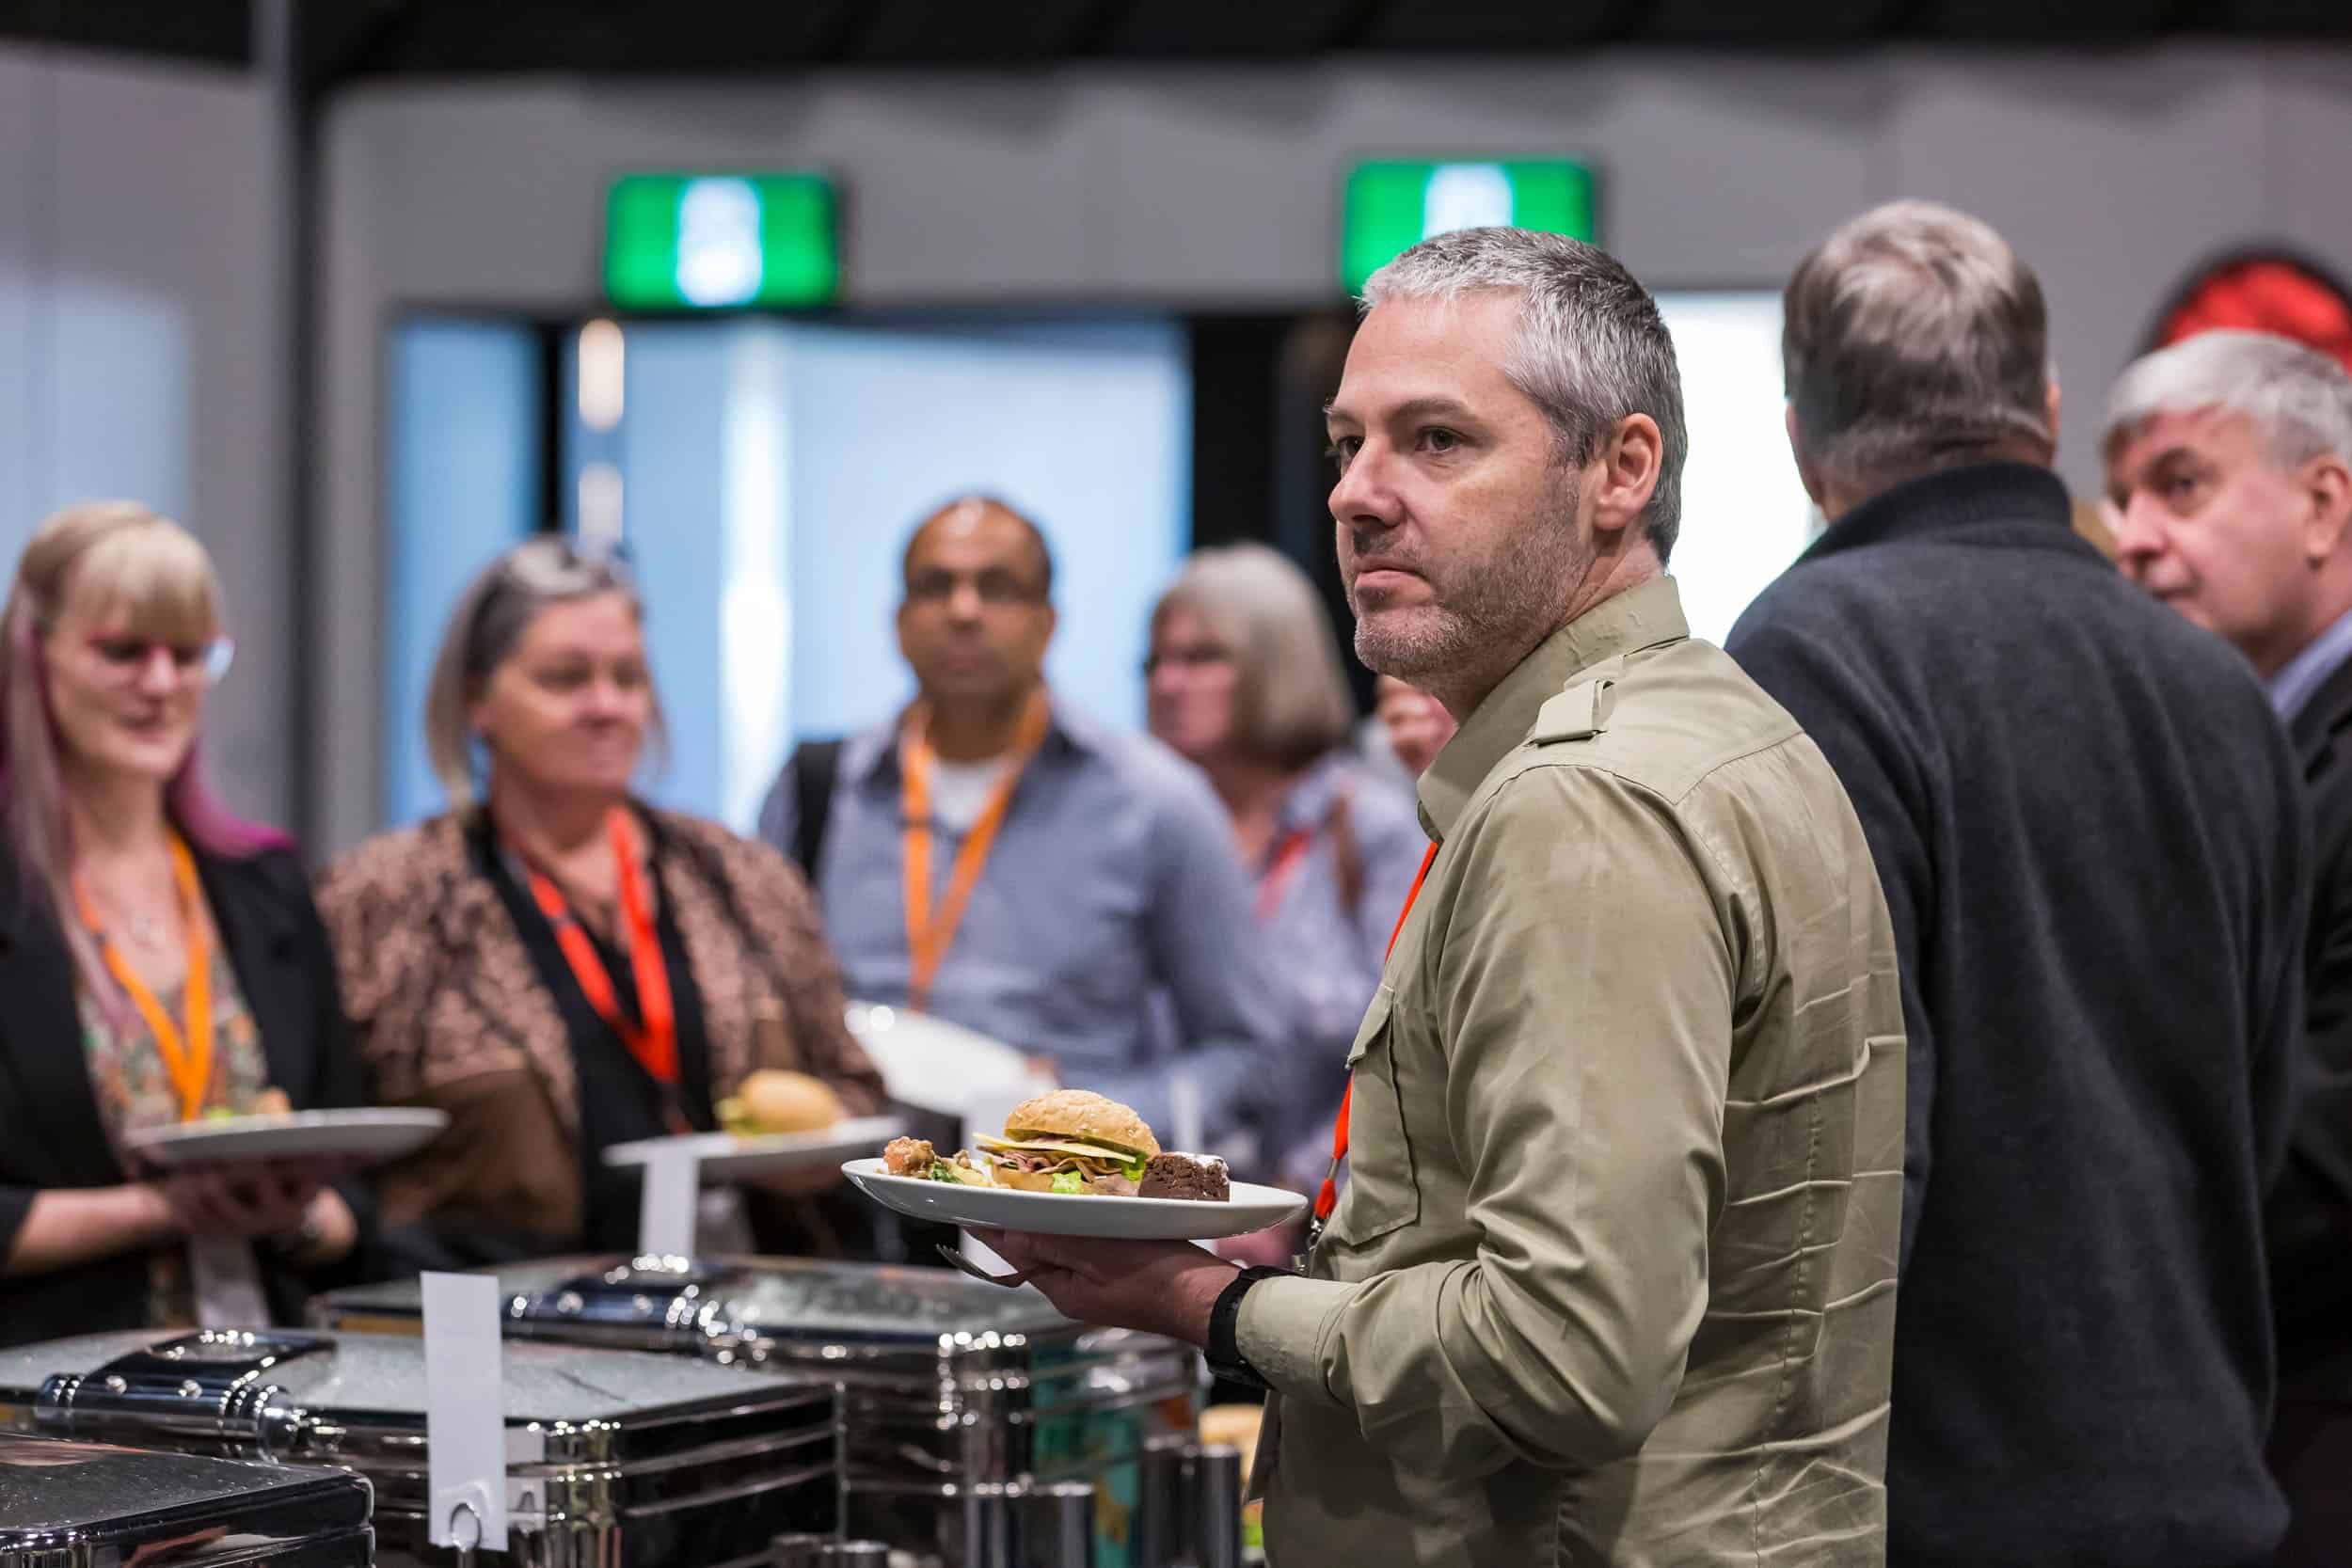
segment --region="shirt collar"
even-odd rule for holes
[[[2274,708],[2283,721],[2292,722],[2335,671],[2352,657],[2352,610],[2334,621],[2265,683]]]
[[[882,778],[896,778],[899,736],[905,710],[901,709],[888,720],[847,739],[843,744],[842,768],[845,776],[859,784],[869,784]],[[1049,721],[1040,753],[1048,755],[1057,752],[1096,752],[1104,750],[1108,733],[1085,712],[1048,689]]]
[[[1607,599],[1555,632],[1528,656],[1475,708],[1423,775],[1418,790],[1423,826],[1433,839],[1442,843],[1488,773],[1527,736],[1544,704],[1584,671],[1611,657],[1687,638],[1690,634],[1674,578],[1661,576]]]

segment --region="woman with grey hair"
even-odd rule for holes
[[[1388,940],[1427,844],[1407,797],[1366,769],[1351,745],[1356,715],[1340,662],[1332,620],[1303,571],[1265,546],[1243,543],[1197,552],[1153,610],[1146,671],[1152,735],[1201,768],[1232,816],[1236,851],[1254,881],[1256,917],[1274,969],[1289,987],[1294,1032],[1307,1056],[1290,1077],[1304,1085],[1298,1105],[1314,1119],[1288,1127],[1271,1152],[1277,1176],[1307,1184],[1319,1178],[1328,1155],[1328,1112],[1344,1086],[1346,1049],[1378,983]]]
[[[567,1250],[633,1248],[639,1211],[633,1175],[603,1165],[605,1148],[635,1139],[717,1129],[721,1104],[757,1069],[793,1069],[820,1081],[849,1115],[874,1112],[884,1101],[880,1076],[847,1032],[839,976],[805,883],[776,851],[713,824],[649,807],[631,793],[645,742],[662,728],[644,644],[642,601],[617,562],[545,537],[512,549],[478,576],[451,617],[431,681],[426,712],[431,755],[453,803],[446,815],[371,841],[335,864],[318,890],[373,1102],[437,1107],[453,1118],[447,1133],[380,1179],[386,1235],[419,1263],[482,1263]],[[763,1248],[817,1245],[815,1210],[753,1212]]]

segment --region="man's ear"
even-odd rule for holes
[[[1596,456],[1597,472],[1590,516],[1597,531],[1614,533],[1633,528],[1647,506],[1662,472],[1663,453],[1662,436],[1655,420],[1647,414],[1635,413],[1622,419]]]
[[[2058,438],[2062,400],[2061,388],[2056,373],[2052,372],[2048,381],[2046,399],[2046,415],[2050,444],[2055,451]]]
[[[2352,532],[2352,469],[2344,456],[2328,453],[2311,459],[2297,477],[2306,504],[2305,546],[2307,557],[2314,566],[2325,563],[2345,546]]]
[[[1823,488],[1818,474],[1807,459],[1793,404],[1789,403],[1784,404],[1784,422],[1792,455],[1805,492],[1816,507],[1825,507]]]

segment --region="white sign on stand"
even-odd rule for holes
[[[428,1490],[431,1543],[469,1552],[480,1548],[504,1552],[508,1547],[507,1445],[503,1402],[500,1286],[493,1275],[427,1273],[421,1278],[427,1391]]]
[[[679,1139],[649,1145],[644,1164],[638,1251],[659,1257],[684,1258],[696,1254],[696,1230],[700,1209],[700,1155],[691,1139]]]

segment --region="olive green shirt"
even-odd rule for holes
[[[1420,784],[1423,822],[1440,847],[1354,1043],[1351,1174],[1308,1277],[1263,1281],[1244,1298],[1237,1342],[1280,1400],[1264,1527],[1273,1568],[1405,1564],[1876,1564],[1884,1560],[1883,1472],[1902,1172],[1904,1044],[1889,921],[1862,831],[1841,787],[1812,740],[1719,649],[1689,639],[1675,583],[1661,578],[1602,603],[1540,645],[1477,708]]]

